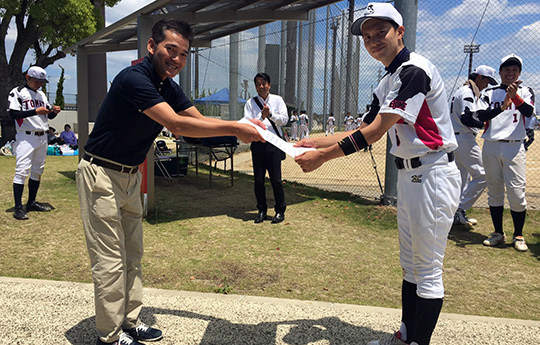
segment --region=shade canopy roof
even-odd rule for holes
[[[213,105],[228,104],[230,95],[229,90],[228,88],[224,88],[216,92],[211,95],[204,97],[195,99],[194,102],[196,104],[209,105]],[[246,104],[246,100],[240,97],[238,97],[238,102],[242,104]]]
[[[75,54],[77,46],[86,46],[88,54],[138,49],[137,43],[138,37],[138,19],[140,15],[149,15],[154,22],[166,17],[174,17],[189,22],[195,33],[193,47],[210,47],[212,40],[236,33],[275,21],[288,20],[308,20],[308,11],[336,2],[340,0],[202,0],[157,0],[111,25],[65,49],[65,53]]]

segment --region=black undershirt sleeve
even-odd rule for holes
[[[14,120],[21,119],[37,115],[37,113],[35,109],[33,109],[25,111],[20,111],[11,109],[7,110],[9,111],[10,117]]]

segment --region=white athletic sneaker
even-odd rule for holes
[[[477,224],[477,220],[472,218],[468,218],[465,211],[461,208],[458,208],[454,217],[454,224],[469,225],[475,225]]]
[[[371,341],[366,345],[406,345],[408,344],[399,339],[401,338],[401,334],[399,331],[394,334],[380,340],[377,340]]]
[[[491,236],[483,241],[483,245],[488,246],[495,246],[499,244],[504,244],[505,242],[505,236],[506,235],[495,232],[493,232],[493,233],[489,235]]]
[[[513,239],[514,246],[517,251],[524,252],[528,250],[528,247],[525,241],[523,236],[514,236]]]

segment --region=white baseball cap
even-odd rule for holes
[[[35,79],[40,82],[44,83],[48,83],[49,82],[46,78],[46,71],[42,68],[38,66],[33,66],[28,69],[27,74],[30,77]]]
[[[520,72],[522,69],[523,63],[521,58],[518,56],[514,54],[509,54],[501,59],[501,64],[499,70],[501,70],[503,66],[504,65],[508,64],[510,62],[517,62],[517,63],[519,66]]]
[[[493,85],[497,85],[498,83],[495,78],[496,70],[493,68],[489,66],[483,65],[479,65],[474,71],[473,73],[485,77],[489,80],[489,84]]]
[[[362,35],[361,28],[364,22],[368,20],[373,18],[386,20],[391,21],[401,26],[403,25],[403,20],[401,15],[395,8],[392,4],[388,3],[375,3],[373,2],[368,4],[361,16],[352,24],[351,29],[351,33],[355,35]]]

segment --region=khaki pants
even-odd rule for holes
[[[117,340],[123,329],[135,327],[138,323],[138,318],[142,305],[142,283],[141,260],[143,253],[142,208],[140,196],[141,173],[131,174],[118,172],[81,160],[76,173],[76,177],[83,225],[91,264],[95,295],[96,327],[98,335],[104,343]]]

